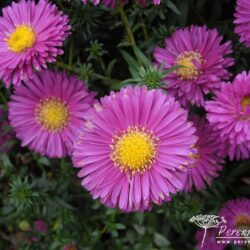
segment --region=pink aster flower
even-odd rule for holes
[[[2,109],[0,107],[0,152],[2,152],[6,153],[10,150],[11,146],[9,142],[13,139],[13,132],[9,126],[8,122],[7,121],[7,117],[6,112]]]
[[[75,77],[59,72],[55,73],[47,70],[43,70],[35,75],[32,79],[15,89],[15,93],[11,97],[12,100],[9,104],[9,117],[11,124],[15,131],[18,137],[22,142],[22,146],[28,146],[31,150],[50,157],[62,157],[71,154],[73,141],[77,130],[85,120],[86,113],[94,101],[95,93],[89,93],[85,87],[83,82]]]
[[[202,246],[202,242],[204,234],[204,230],[202,229],[197,231],[195,237],[197,241],[197,249],[200,250],[221,250],[225,249],[227,245],[217,241],[216,236],[217,238],[219,229],[217,228],[209,228],[207,231],[206,237],[203,245]]]
[[[46,0],[40,0],[36,5],[35,1],[27,0],[21,0],[18,4],[13,1],[12,5],[2,9],[3,15],[0,19],[0,73],[0,77],[5,83],[7,87],[12,83],[18,85],[20,84],[22,80],[27,80],[32,78],[34,74],[34,69],[39,71],[42,68],[46,68],[46,62],[55,62],[57,55],[63,54],[63,50],[61,48],[65,39],[69,33],[70,27],[68,23],[68,19],[55,5],[50,3]]]
[[[229,201],[223,206],[219,213],[220,216],[224,216],[227,222],[227,229],[230,230],[245,229],[249,230],[250,228],[250,199],[240,198],[242,199],[237,199]],[[239,243],[240,245],[244,244],[244,239],[242,238]],[[225,231],[221,230],[222,235],[225,234]],[[239,236],[243,236],[241,235],[236,235]]]
[[[247,47],[250,47],[250,10],[249,1],[247,0],[237,0],[236,3],[236,11],[234,15],[235,17],[234,24],[236,25],[235,29],[235,33],[239,35],[240,39],[240,42],[244,43]]]
[[[232,84],[223,84],[220,91],[216,92],[216,97],[211,101],[207,101],[206,105],[206,109],[208,113],[207,117],[209,121],[214,128],[220,135],[221,141],[224,145],[224,149],[225,153],[229,155],[230,159],[232,159],[235,157],[238,159],[246,159],[249,157],[250,143],[250,74],[245,72],[240,73],[242,74],[237,75],[235,79]]]
[[[101,202],[110,207],[118,207],[125,212],[150,209],[152,203],[159,204],[170,199],[170,193],[174,194],[183,189],[186,173],[186,166],[194,161],[189,155],[196,152],[194,145],[197,139],[194,135],[195,130],[192,126],[192,122],[188,122],[187,112],[182,109],[174,99],[167,96],[160,90],[149,90],[145,87],[137,87],[133,88],[127,87],[117,93],[111,92],[110,96],[101,99],[101,104],[95,104],[86,124],[82,129],[78,139],[74,145],[73,160],[75,167],[81,168],[78,175],[82,179],[82,185],[90,192],[94,199],[100,198]]]
[[[222,169],[223,158],[218,156],[218,150],[217,135],[208,123],[206,123],[204,118],[200,118],[197,116],[193,116],[191,120],[194,122],[194,126],[196,129],[196,135],[198,136],[198,140],[195,146],[197,150],[197,153],[192,155],[195,161],[195,162],[190,165],[191,170],[187,176],[187,180],[185,186],[185,191],[190,191],[193,185],[197,190],[203,189],[206,185],[210,185],[213,178],[218,177],[218,171]]]
[[[165,48],[156,48],[154,52],[154,57],[158,65],[162,65],[164,70],[176,66],[181,66],[165,78],[167,91],[185,106],[190,103],[199,106],[204,106],[204,95],[219,89],[221,85],[221,81],[226,80],[231,76],[227,69],[233,64],[233,60],[231,57],[227,57],[232,51],[231,46],[231,42],[222,43],[223,37],[219,35],[216,29],[210,30],[205,26],[201,27],[197,26],[193,26],[178,30],[170,37],[165,40],[166,46]]]

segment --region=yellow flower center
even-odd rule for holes
[[[45,129],[51,132],[57,132],[68,126],[69,121],[70,117],[70,114],[68,106],[62,101],[58,98],[48,98],[37,105],[36,110],[36,118],[38,123]]]
[[[201,73],[201,72],[196,66],[194,63],[195,61],[199,64],[203,63],[204,61],[201,56],[200,53],[193,51],[189,51],[191,52],[185,52],[178,56],[177,59],[176,65],[181,66],[180,68],[176,70],[176,74],[178,75],[180,79],[185,80],[195,80]]]
[[[242,112],[240,116],[240,119],[243,121],[249,121],[250,119],[249,111],[250,109],[250,95],[246,95],[241,101],[240,103],[241,107],[241,112]]]
[[[241,105],[243,108],[247,106],[249,106],[250,108],[250,96],[245,96],[241,101]]]
[[[16,53],[20,53],[30,48],[34,45],[36,38],[35,32],[33,30],[30,26],[24,25],[21,25],[17,26],[14,32],[12,32],[6,40],[9,50],[10,50]]]
[[[236,225],[239,229],[240,228],[250,229],[250,215],[247,215],[241,214],[237,216],[236,219]]]
[[[113,138],[114,144],[110,147],[112,148],[111,159],[114,161],[115,165],[119,167],[122,171],[126,172],[128,171],[134,174],[138,172],[143,172],[148,169],[150,169],[153,162],[155,158],[156,152],[156,142],[157,138],[152,135],[152,133],[145,132],[145,129],[140,129],[137,127],[133,127],[135,128],[130,128],[120,136],[117,136]]]

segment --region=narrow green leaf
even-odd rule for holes
[[[139,67],[135,59],[125,51],[122,50],[121,53],[123,57],[129,66],[135,70],[136,71],[138,71],[138,67]]]
[[[108,75],[110,77],[112,73],[113,68],[115,64],[117,61],[117,59],[115,59],[111,61],[108,66],[106,70],[107,77]]]
[[[175,66],[174,66],[168,69],[163,71],[164,77],[173,72],[182,67],[182,66],[177,65]]]
[[[140,59],[145,67],[149,67],[150,66],[150,62],[149,60],[145,55],[139,48],[135,47],[134,50],[135,55]]]
[[[116,229],[121,230],[127,229],[126,228],[126,226],[125,225],[120,223],[116,223],[115,227],[116,225]]]
[[[111,85],[110,88],[112,90],[120,90],[121,88],[126,86],[130,84],[126,84],[125,82],[125,84],[122,82],[118,83],[116,83]]]
[[[158,233],[155,233],[154,236],[154,240],[155,244],[159,247],[165,247],[169,245],[169,241],[162,235]]]
[[[138,70],[137,70],[134,68],[129,66],[129,71],[133,78],[138,78],[139,76],[138,72],[140,71]]]
[[[167,2],[167,6],[174,12],[179,15],[181,14],[179,10],[174,3],[170,0]]]

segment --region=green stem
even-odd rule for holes
[[[65,169],[66,164],[65,166],[65,160],[66,159],[62,158],[60,160],[60,174],[61,172],[62,176],[66,176],[65,175],[67,171],[65,173],[66,167]]]
[[[59,67],[65,70],[69,71],[78,75],[80,75],[78,69],[72,66],[66,64],[60,61],[58,61],[57,60],[56,65]],[[99,74],[96,73],[93,75],[101,79],[114,82],[115,83],[119,83],[122,82],[118,79],[111,78],[107,76],[103,76]]]
[[[93,246],[92,244],[93,248],[96,244],[97,243],[99,242],[103,234],[104,234],[109,230],[110,226],[114,224],[116,219],[117,211],[115,210],[112,214],[110,219],[109,221],[100,232],[96,238],[93,242]]]
[[[94,73],[94,77],[95,76],[98,78],[108,81],[112,81],[114,83],[121,83],[121,80],[113,78],[106,76],[101,75],[96,73]]]
[[[136,47],[136,43],[134,37],[133,32],[129,23],[127,15],[122,5],[120,4],[122,3],[119,3],[118,8],[123,22],[127,32],[130,43],[132,47]]]
[[[79,71],[77,69],[70,65],[68,65],[60,61],[57,61],[56,64],[57,66],[63,69],[74,73],[79,74]]]
[[[104,73],[105,73],[106,69],[105,70],[105,65],[103,60],[100,56],[98,59],[98,60],[101,68]]]
[[[130,44],[134,50],[137,47],[136,44],[133,32],[129,23],[129,21],[126,13],[121,3],[119,1],[118,6],[118,7],[120,14],[122,20],[126,29],[127,34],[129,39]],[[135,55],[140,66],[142,66],[141,60],[136,56],[138,55]]]
[[[60,165],[61,169],[64,169],[65,163],[65,162],[64,158],[61,158],[60,161]]]
[[[140,17],[142,28],[143,33],[145,41],[146,40],[150,39],[149,38],[148,32],[146,26],[142,15],[140,15]]]

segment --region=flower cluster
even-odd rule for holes
[[[0,11],[0,166],[2,209],[0,219],[4,222],[0,236],[6,243],[0,244],[5,249],[57,249],[72,250],[83,249],[122,248],[122,244],[130,242],[124,249],[132,249],[131,245],[136,243],[136,249],[144,249],[146,241],[148,249],[182,249],[185,243],[190,250],[192,242],[186,244],[190,234],[186,231],[176,245],[167,238],[177,236],[176,232],[169,234],[165,240],[164,233],[174,230],[178,232],[184,228],[182,222],[189,222],[201,228],[195,235],[198,250],[222,250],[228,248],[229,242],[220,245],[217,240],[236,232],[250,232],[250,198],[237,198],[246,196],[249,178],[242,175],[249,170],[248,161],[236,162],[249,159],[250,153],[250,69],[245,66],[250,64],[242,55],[249,51],[244,47],[250,47],[250,0],[235,0],[234,20],[227,18],[228,30],[213,27],[212,18],[208,25],[192,24],[192,20],[184,20],[196,12],[195,24],[203,16],[198,14],[200,7],[213,5],[210,0],[198,4],[193,1],[149,0],[136,0],[133,5],[129,0],[73,0],[65,0],[16,0]],[[168,222],[161,235],[149,226],[152,216],[160,218],[160,223]],[[98,226],[94,224],[90,215],[99,211]],[[138,231],[144,245],[139,245],[135,241]],[[239,233],[239,245],[249,245]],[[172,27],[165,24],[168,14]],[[122,213],[146,212],[128,216]],[[119,235],[126,235],[122,241],[117,240]],[[105,244],[101,248],[99,242],[106,239]],[[83,246],[87,240],[91,246]],[[152,54],[147,56],[141,49]],[[49,237],[57,239],[50,243]],[[241,188],[234,189],[240,182]],[[234,36],[231,29],[234,24]],[[112,58],[112,52],[118,57]],[[126,224],[132,225],[132,231]],[[13,247],[4,247],[13,243]],[[156,213],[149,213],[153,208]],[[113,244],[111,237],[116,238]]]
[[[8,106],[10,123],[22,145],[44,156],[60,158],[70,156],[75,167],[79,169],[78,177],[82,179],[81,185],[89,191],[94,199],[99,198],[102,203],[110,207],[117,207],[125,212],[150,210],[152,205],[170,201],[172,196],[181,191],[191,191],[192,187],[199,190],[211,184],[212,180],[219,175],[225,156],[229,155],[230,159],[245,159],[249,157],[250,149],[250,75],[245,72],[238,75],[232,83],[225,83],[231,76],[229,69],[234,63],[230,41],[225,42],[216,29],[209,29],[205,26],[192,26],[176,30],[165,42],[166,48],[157,47],[153,52],[156,63],[154,70],[172,71],[164,77],[164,87],[158,86],[151,82],[149,86],[127,86],[116,92],[112,92],[98,101],[95,97],[95,93],[87,90],[84,82],[77,77],[64,72],[46,69],[47,62],[55,62],[57,56],[63,53],[62,46],[70,31],[69,19],[56,6],[47,0],[33,1],[22,0],[3,9],[3,15],[0,19],[0,77],[8,88],[12,82],[15,86]],[[241,17],[245,22],[246,16],[239,17],[246,12],[242,7],[243,0],[238,2],[236,24],[242,24]],[[190,105],[195,105],[207,111],[207,116],[200,117],[189,109]],[[115,1],[104,1],[105,5],[115,7]],[[236,28],[236,33],[245,34],[241,28]],[[140,5],[145,5],[147,1],[139,1]],[[37,227],[42,228],[41,223],[37,221]],[[95,6],[101,1],[94,1]],[[3,135],[0,140],[7,140]],[[153,1],[155,5],[161,1]]]

